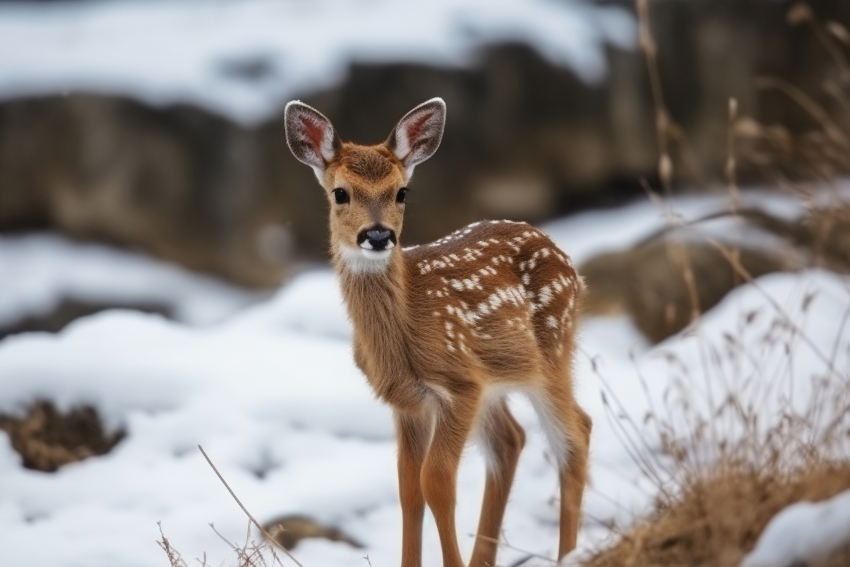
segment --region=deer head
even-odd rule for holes
[[[288,145],[297,159],[312,168],[326,193],[330,207],[331,250],[336,264],[355,272],[376,272],[385,270],[397,248],[402,229],[407,187],[415,166],[432,156],[439,146],[445,125],[446,107],[442,99],[434,98],[416,107],[404,116],[383,143],[370,146],[342,142],[328,119],[316,110],[298,101],[289,102],[285,110],[285,124]]]

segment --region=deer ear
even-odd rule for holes
[[[399,122],[387,140],[386,144],[402,162],[407,170],[408,176],[412,175],[415,166],[431,157],[439,147],[442,138],[446,116],[446,106],[442,98],[434,98],[418,106],[405,115]]]
[[[303,163],[312,167],[318,178],[322,181],[327,164],[332,161],[340,147],[341,143],[330,121],[323,115],[313,108],[299,101],[291,101],[285,107],[285,127],[288,146],[296,158]]]

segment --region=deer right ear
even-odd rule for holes
[[[312,167],[317,177],[322,181],[327,165],[332,161],[340,147],[341,143],[330,122],[326,117],[313,108],[299,101],[291,101],[285,107],[285,126],[287,143],[294,156],[303,163]]]

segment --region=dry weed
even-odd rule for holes
[[[806,331],[810,309],[818,290],[807,290],[798,306],[789,311],[766,293],[741,264],[739,252],[712,241],[739,276],[763,296],[768,310],[743,312],[736,331],[725,333],[719,341],[710,339],[697,316],[684,336],[693,339],[689,357],[671,348],[658,353],[666,360],[670,384],[659,407],[642,418],[627,415],[603,375],[598,375],[612,401],[602,398],[628,453],[659,492],[653,512],[622,533],[614,543],[583,562],[586,567],[626,567],[698,565],[708,567],[731,567],[739,564],[774,514],[796,501],[826,499],[850,487],[850,372],[847,367],[848,338],[843,335],[850,319],[850,310],[835,314],[837,325],[831,346],[811,338]],[[730,214],[740,214],[736,169],[736,140],[760,138],[771,146],[772,155],[747,154],[767,168],[792,153],[809,165],[805,175],[831,184],[836,171],[850,164],[850,135],[816,101],[791,85],[765,78],[759,87],[780,90],[811,115],[819,128],[795,141],[780,127],[767,128],[750,118],[739,117],[734,101],[730,101],[730,129],[727,174],[732,202]],[[847,205],[833,207],[810,207],[805,235],[821,257],[839,264],[848,249],[843,245]],[[808,4],[797,4],[788,12],[791,25],[807,23],[836,60],[842,77],[829,87],[835,95],[848,99],[850,73],[844,53],[846,29],[833,22],[819,23]],[[838,552],[816,567],[833,567],[850,564],[849,547]],[[652,76],[656,47],[651,38],[642,40]],[[642,31],[649,31],[647,2],[637,0]],[[784,188],[792,187],[784,170],[775,169],[777,182]],[[690,267],[685,258],[678,263],[686,276]],[[807,356],[809,363],[801,367],[798,358]],[[794,191],[805,200],[806,190]]]
[[[77,407],[65,412],[61,412],[49,401],[37,401],[28,407],[24,416],[19,416],[0,414],[0,428],[8,433],[13,449],[21,455],[24,467],[47,472],[53,472],[63,465],[97,455],[103,455],[109,452],[125,435],[124,431],[106,432],[96,409],[90,406]]]
[[[818,500],[832,496],[850,487],[850,463],[821,462],[809,467],[788,471],[777,476],[772,470],[762,471],[754,468],[747,463],[729,463],[689,480],[674,500],[659,502],[657,510],[651,517],[638,523],[612,547],[586,563],[586,567],[607,567],[700,565],[707,567],[731,567],[737,564],[755,544],[759,535],[772,517],[790,504],[803,500]]]
[[[299,567],[304,567],[276,538],[269,534],[263,526],[259,524],[253,516],[241,502],[202,447],[198,447],[204,457],[219,479],[248,518],[248,527],[244,543],[239,545],[230,541],[218,531],[211,522],[209,527],[232,549],[236,556],[236,562],[232,567],[272,567],[276,565],[284,567],[276,549],[281,551]],[[186,563],[179,551],[173,548],[163,532],[160,523],[160,532],[162,540],[156,542],[166,554],[170,563],[171,567],[187,567]],[[251,536],[254,526],[261,536],[259,542],[255,541]],[[201,559],[195,558],[202,567],[208,567],[206,555]]]
[[[261,538],[259,542],[251,539],[252,524],[249,522],[245,541],[241,545],[230,541],[217,531],[213,524],[209,524],[211,529],[229,546],[235,555],[235,562],[230,564],[233,567],[272,567],[276,565],[283,566],[274,550],[273,546],[265,540]],[[160,523],[158,522],[161,538],[156,542],[167,555],[170,567],[188,567],[187,563],[180,552],[174,548],[164,534]],[[203,558],[195,558],[200,567],[213,567],[207,562],[206,553]]]

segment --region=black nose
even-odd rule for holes
[[[367,237],[371,243],[376,244],[374,243],[384,242],[388,241],[391,234],[391,230],[371,230],[366,233]]]
[[[392,230],[381,227],[378,227],[362,232],[358,239],[360,243],[367,241],[372,250],[382,250],[386,249],[390,241],[395,242],[394,232]]]

